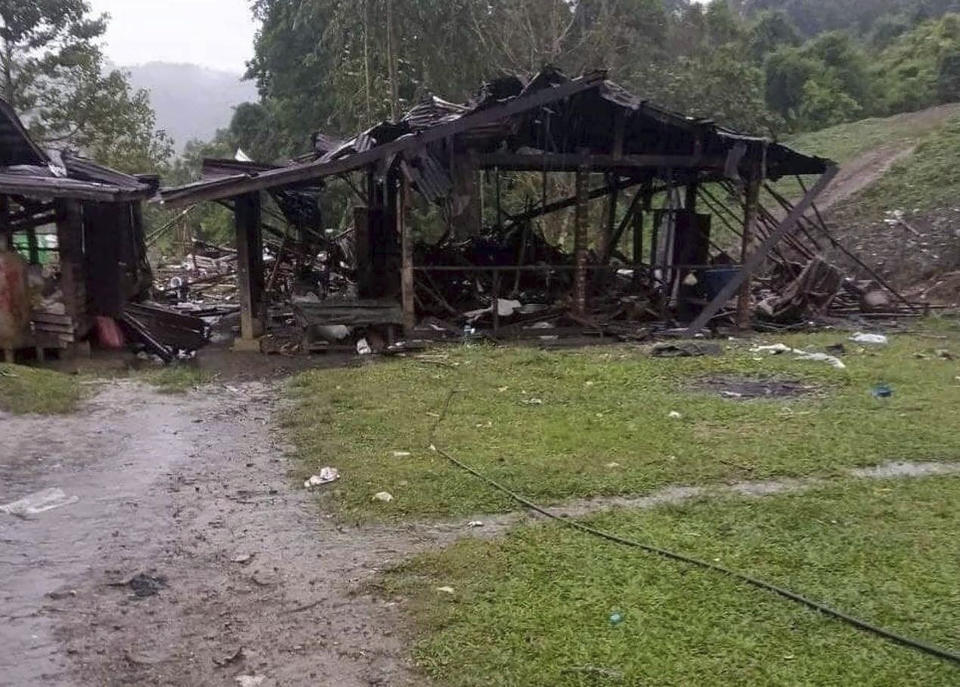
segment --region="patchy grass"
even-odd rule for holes
[[[216,378],[215,374],[198,366],[189,363],[179,364],[175,363],[170,365],[147,370],[141,370],[136,373],[136,378],[154,387],[162,393],[177,394],[186,393],[210,383]]]
[[[922,138],[914,154],[907,159],[896,164],[878,181],[838,208],[842,217],[847,215],[860,221],[881,218],[887,210],[899,209],[909,212],[919,212],[940,208],[954,208],[960,189],[960,171],[956,164],[956,152],[960,146],[960,119],[952,119],[940,129]]]
[[[886,147],[908,147],[932,132],[937,132],[943,124],[943,119],[936,117],[921,118],[918,112],[884,118],[872,118],[839,125],[818,131],[800,134],[788,138],[784,143],[804,153],[825,157],[841,164],[848,162],[867,152]],[[960,106],[946,106],[953,115],[960,115]]]
[[[302,478],[328,465],[341,469],[342,481],[320,493],[329,506],[355,519],[440,518],[510,510],[515,506],[428,450],[431,432],[450,388],[458,391],[434,440],[493,477],[534,499],[548,504],[573,498],[641,494],[672,484],[707,485],[731,480],[831,474],[841,468],[903,460],[960,460],[960,429],[954,413],[960,398],[960,364],[939,358],[917,359],[914,355],[951,347],[960,354],[960,338],[955,328],[941,324],[941,339],[897,335],[887,347],[861,349],[848,342],[847,370],[839,371],[822,363],[792,360],[792,356],[762,357],[749,352],[749,344],[735,344],[719,358],[653,359],[643,349],[624,347],[562,352],[476,346],[442,349],[442,359],[393,361],[361,368],[307,372],[294,378],[287,389],[294,402],[283,421],[299,452]],[[732,402],[712,393],[691,391],[691,381],[714,375],[780,376],[819,386],[822,394],[790,400]],[[771,338],[812,351],[846,339],[844,333],[831,333]],[[894,398],[880,402],[869,393],[881,381],[894,387]],[[388,504],[371,500],[381,490],[396,497]]]
[[[960,677],[957,666],[891,643],[724,576],[622,547],[553,524],[518,528],[497,541],[464,540],[446,551],[421,556],[387,573],[382,580],[385,594],[406,596],[420,638],[414,653],[421,668],[440,683],[454,687],[489,685],[559,686],[609,685],[957,685]],[[592,525],[635,539],[701,557],[761,577],[901,633],[960,651],[960,590],[955,583],[960,557],[956,535],[960,520],[960,477],[939,477],[896,482],[857,482],[814,492],[757,499],[694,503],[646,512],[612,512],[589,519]],[[623,615],[619,626],[609,622],[612,613]]]
[[[0,363],[0,410],[16,414],[67,414],[76,410],[83,396],[82,389],[76,377],[48,370]]]

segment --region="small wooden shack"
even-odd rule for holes
[[[42,286],[38,275],[34,282],[31,332],[18,347],[35,347],[40,355],[47,348],[70,349],[88,335],[93,315],[118,316],[126,302],[150,288],[151,274],[145,248],[142,201],[157,191],[158,178],[123,174],[69,152],[47,153],[32,140],[21,121],[8,104],[0,99],[0,241],[10,250],[19,250],[37,272],[44,271]]]

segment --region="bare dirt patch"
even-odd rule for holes
[[[727,399],[741,401],[761,399],[773,400],[790,399],[821,393],[823,387],[793,379],[773,378],[752,378],[728,375],[702,378],[690,387],[693,391],[713,393]]]

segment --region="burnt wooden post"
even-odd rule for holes
[[[265,320],[263,308],[263,255],[261,227],[261,201],[258,191],[236,197],[235,202],[236,243],[238,266],[238,285],[241,313],[241,339],[247,342],[259,339],[265,332]]]
[[[741,258],[741,265],[746,266],[751,253],[759,208],[760,178],[751,178],[747,184],[746,190],[744,223],[742,235]],[[752,279],[748,273],[741,286],[738,299],[736,324],[739,331],[749,328],[751,319],[750,314],[750,300]]]
[[[75,326],[79,327],[79,322],[85,316],[86,294],[84,273],[83,246],[84,238],[83,211],[81,203],[75,200],[63,200],[58,203],[57,224],[58,244],[61,278],[61,288],[66,314],[74,320]]]
[[[405,220],[405,215],[408,187],[408,182],[405,175],[399,175],[400,190],[397,195],[396,212],[397,231],[400,237],[401,247],[401,294],[404,332],[408,337],[412,336],[416,323],[415,300],[414,245],[411,228]]]
[[[582,316],[586,313],[587,289],[587,265],[588,255],[587,240],[589,167],[579,167],[576,173],[576,197],[574,235],[574,247],[575,269],[574,279],[573,308],[575,313]]]

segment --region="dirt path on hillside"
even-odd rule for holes
[[[395,633],[401,604],[364,595],[363,586],[380,567],[438,541],[439,530],[425,535],[414,529],[343,528],[321,517],[310,494],[290,481],[284,449],[271,429],[277,391],[261,383],[209,388],[188,396],[164,396],[130,382],[108,384],[83,412],[67,418],[0,418],[0,505],[47,488],[63,489],[67,506],[23,517],[0,515],[0,685],[237,685],[237,677],[248,676],[250,685],[409,685],[406,647]],[[130,586],[118,586],[140,572],[162,582],[156,594],[139,599]]]
[[[817,206],[821,211],[825,211],[865,189],[874,183],[884,175],[898,162],[907,158],[914,153],[917,144],[907,141],[879,146],[841,165],[839,174],[817,201]],[[889,119],[897,122],[898,126],[910,130],[915,138],[943,124],[950,118],[960,113],[960,104],[949,104],[930,108],[917,112],[901,114]]]

